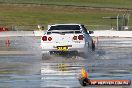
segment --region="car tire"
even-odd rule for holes
[[[88,42],[88,47],[87,45],[85,49],[87,50],[85,50],[84,55],[83,57],[86,58],[92,58],[93,56],[93,51],[95,51],[95,44],[92,42],[90,45]]]
[[[46,60],[50,59],[50,54],[49,53],[45,54],[46,53],[42,54],[42,60]]]

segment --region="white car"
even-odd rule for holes
[[[77,24],[56,24],[54,25],[50,25],[49,24],[48,29],[41,38],[41,41],[42,53],[51,53],[49,54],[56,52],[74,52],[83,53],[87,54],[89,50],[94,50],[95,48],[95,46],[91,37],[89,34],[91,33],[86,31],[88,30],[83,26],[85,25]]]

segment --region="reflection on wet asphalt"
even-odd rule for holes
[[[39,46],[40,42],[39,38],[23,37],[13,37],[9,39],[11,39],[11,43],[10,47],[6,47],[4,43],[5,39],[3,37],[0,41],[0,48],[2,48],[0,51],[27,51],[31,51],[34,53],[31,55],[4,55],[0,55],[0,88],[43,88],[48,87],[46,88],[53,87],[64,87],[70,88],[68,87],[76,88],[80,88],[81,86],[78,81],[78,77],[80,76],[81,68],[84,67],[89,73],[89,78],[92,79],[128,79],[132,80],[132,64],[131,60],[132,56],[132,39],[128,38],[99,38],[97,43],[96,41],[96,48],[95,52],[91,52],[87,58],[79,57],[65,57],[57,55],[53,55],[47,58],[43,58],[43,61],[41,55],[41,50]],[[116,87],[87,87],[90,88],[124,88],[123,87]]]
[[[40,53],[40,49],[38,48],[38,44],[36,44],[36,40],[32,40],[35,38],[23,37],[13,37],[11,38],[10,39],[10,47],[6,47],[5,42],[6,42],[6,38],[1,38],[0,41],[0,49],[1,53],[3,51],[5,52],[2,54],[0,54],[0,88],[40,88],[40,78],[41,80],[40,72],[41,54],[38,53]],[[31,55],[25,54],[18,54],[21,52],[23,53],[28,51],[32,51],[32,53]],[[16,52],[17,54],[14,53]],[[5,54],[8,53],[10,54]]]
[[[17,56],[6,56],[8,57],[3,56],[5,57],[0,57],[0,88],[20,88],[31,87],[29,88],[35,87],[39,87],[40,83],[39,80],[40,82],[40,63],[37,63],[40,61],[36,60],[37,59],[33,56],[21,56],[23,57],[19,56],[21,57]]]

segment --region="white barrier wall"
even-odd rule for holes
[[[132,37],[132,31],[115,31],[107,30],[104,30],[100,31],[94,31],[94,33],[89,35],[94,36],[97,37],[95,36],[100,37]],[[44,33],[44,31],[34,31],[36,37],[37,36],[42,36]]]
[[[43,36],[44,32],[45,31],[34,31],[34,35],[37,36]]]
[[[34,31],[6,31],[4,32],[0,32],[0,37],[4,37],[13,36],[34,36]]]
[[[14,36],[42,36],[44,33],[44,31],[6,31],[4,32],[0,32],[0,37]]]
[[[105,37],[132,37],[132,31],[115,31],[108,30],[104,31],[94,31],[93,35],[92,33],[91,36]]]
[[[104,30],[102,31],[94,31],[94,33],[89,35],[92,35],[90,36],[101,37],[132,37],[132,31],[114,31],[108,30]],[[42,36],[44,33],[44,31],[8,31],[6,32],[0,32],[0,37],[14,36]]]

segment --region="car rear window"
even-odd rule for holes
[[[58,25],[56,26],[51,26],[49,30],[48,29],[48,34],[52,32],[53,33],[81,33],[80,28],[80,26],[78,25]]]
[[[56,30],[80,30],[80,26],[76,25],[60,25],[56,26],[51,26],[49,30],[49,31]]]

